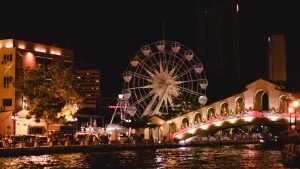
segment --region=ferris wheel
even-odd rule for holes
[[[176,97],[181,96],[184,98],[197,102],[203,105],[207,103],[206,90],[208,83],[204,70],[204,67],[193,51],[178,42],[162,40],[141,47],[141,48],[130,60],[125,72],[123,73],[124,85],[124,89],[121,91],[126,101],[128,99],[128,105],[126,112],[132,116],[136,114],[141,117],[145,116],[160,115],[170,113],[173,106],[174,106],[173,102]]]

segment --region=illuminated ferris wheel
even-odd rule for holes
[[[176,97],[181,96],[184,98],[191,100],[195,102],[199,102],[203,105],[207,103],[206,90],[208,83],[205,74],[203,65],[193,51],[178,42],[162,40],[141,47],[141,49],[132,57],[126,70],[123,74],[124,84],[124,88],[122,92],[125,100],[128,100],[128,105],[126,112],[132,116],[136,114],[141,117],[155,115],[168,114],[174,105],[173,102]]]

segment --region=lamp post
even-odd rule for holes
[[[296,114],[297,110],[296,112],[298,105],[299,107],[299,101],[293,101],[294,115],[294,119],[295,131],[296,129],[296,122],[297,118]]]
[[[171,138],[170,131],[170,126],[172,122],[173,121],[168,120],[170,121],[167,121],[168,125],[169,139],[169,143],[171,141],[170,136]]]
[[[131,127],[128,126],[128,140],[129,142],[130,137],[130,133]],[[125,122],[128,123],[129,126],[129,123],[131,123],[131,119],[125,119]]]
[[[74,133],[76,134],[77,130],[77,121],[78,121],[77,117],[73,117],[72,119],[73,120],[71,121],[75,123],[74,127],[75,127]]]
[[[15,136],[16,132],[16,121],[18,118],[19,117],[15,114],[15,110],[14,112],[13,110],[11,118],[13,121],[13,133]]]

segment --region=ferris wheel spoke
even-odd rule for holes
[[[145,89],[154,88],[153,85],[148,85],[139,87],[135,87],[127,88],[133,90],[140,89]]]
[[[166,55],[165,51],[161,54],[163,55],[162,59],[163,57],[163,62],[165,65],[166,71],[168,68],[167,62]]]
[[[137,73],[138,72],[131,72],[133,76],[143,79],[148,81],[152,78],[151,77]]]
[[[157,114],[158,113],[161,106],[163,102],[167,96],[167,94],[168,88],[166,88],[163,92],[163,94],[159,96],[159,100],[158,103],[155,108],[153,112],[155,114]]]
[[[135,105],[139,104],[154,94],[153,92],[149,92],[148,94],[140,98],[136,101],[132,104]]]
[[[159,71],[160,73],[164,71],[163,68],[162,62],[160,60],[159,64],[159,68],[160,70]]]
[[[173,65],[172,66],[173,68],[172,69],[169,74],[171,75],[169,76],[173,76],[173,75],[176,69],[176,66],[173,67]]]
[[[168,98],[167,96],[164,100],[164,104],[166,108],[167,114],[168,112]]]
[[[195,95],[199,95],[199,96],[204,94],[188,89],[180,86],[176,86],[179,88],[183,91],[187,92],[188,93],[194,94]]]
[[[173,102],[173,101],[172,97],[167,97],[167,99],[170,105],[172,106]]]
[[[151,112],[151,110],[158,96],[158,94],[155,94],[146,108],[143,114],[145,117],[145,115],[149,115]]]
[[[181,63],[178,67],[176,72],[174,73],[176,74],[180,71],[183,65],[185,65],[184,61],[181,57]]]
[[[193,68],[189,68],[187,69],[178,75],[176,76],[175,80],[179,79],[180,78],[191,71],[192,69],[193,71]]]
[[[143,69],[152,77],[156,76],[151,72],[155,72],[155,70],[150,67],[147,63],[140,59],[139,59],[141,63],[142,64],[140,64]]]
[[[197,82],[199,80],[190,80],[188,81],[176,81],[175,84],[181,84],[186,83]]]

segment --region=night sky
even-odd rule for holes
[[[11,38],[49,44],[55,44],[61,47],[73,49],[75,53],[76,63],[77,67],[84,69],[100,69],[102,75],[101,80],[102,84],[101,89],[102,96],[111,96],[116,97],[121,90],[123,85],[122,73],[127,67],[130,57],[139,50],[141,46],[162,39],[163,31],[162,27],[163,19],[165,20],[165,39],[173,41],[178,41],[193,50],[195,49],[195,12],[196,8],[211,3],[207,0],[200,3],[193,1],[186,2],[164,1],[166,2],[155,1],[133,2],[111,1],[107,2],[101,1],[96,2],[80,1],[57,2],[53,1],[46,2],[42,1],[38,1],[34,3],[22,2],[17,2],[13,4],[1,5],[1,16],[0,39]],[[276,1],[276,2],[265,0],[247,1],[239,1],[240,7],[240,46],[241,70],[242,80],[247,82],[253,80],[266,74],[266,57],[265,59],[267,38],[271,33],[285,33],[286,37],[287,47],[288,80],[297,81],[296,74],[300,72],[297,60],[299,56],[299,27],[300,15],[295,1],[289,0]]]

